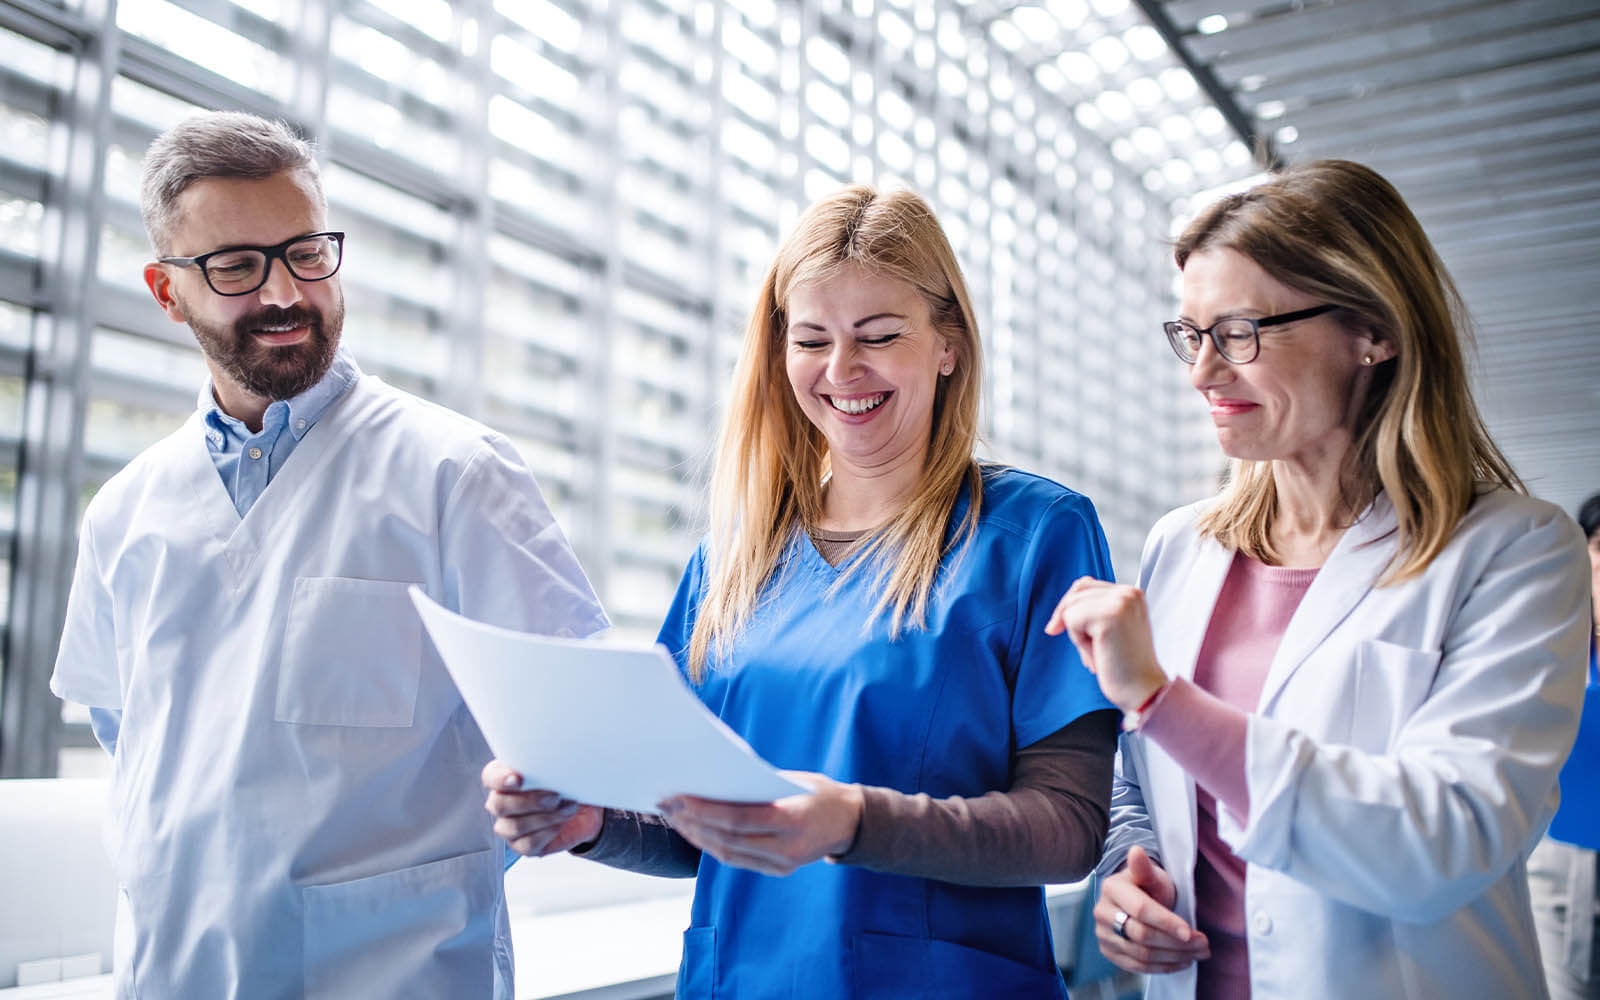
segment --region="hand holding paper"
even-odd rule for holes
[[[684,683],[669,655],[661,647],[539,636],[473,622],[443,608],[413,586],[411,597],[447,668],[497,758],[524,776],[524,787],[551,789],[576,802],[653,813],[661,801],[682,795],[733,802],[767,802],[809,790],[781,776],[703,706]]]

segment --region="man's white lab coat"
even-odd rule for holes
[[[405,591],[411,583],[468,617],[531,631],[586,636],[608,625],[588,583],[527,470],[503,436],[365,376],[320,418],[241,520],[207,451],[201,414],[140,456],[99,490],[83,519],[77,568],[52,689],[65,699],[123,712],[113,760],[112,853],[120,884],[117,983],[121,997],[510,997],[511,951],[504,909],[502,849],[483,807],[477,773],[491,754],[429,642]]]

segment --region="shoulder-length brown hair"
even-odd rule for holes
[[[1359,403],[1345,481],[1351,508],[1358,512],[1382,491],[1395,508],[1399,547],[1383,578],[1387,584],[1418,576],[1442,550],[1484,483],[1522,491],[1522,483],[1488,434],[1470,392],[1463,343],[1471,330],[1458,292],[1422,228],[1394,187],[1372,169],[1350,161],[1322,160],[1291,168],[1267,183],[1224,198],[1203,211],[1178,238],[1174,256],[1180,271],[1193,253],[1214,248],[1229,248],[1251,259],[1280,283],[1342,308],[1335,314],[1348,329],[1390,343],[1396,355],[1376,368]],[[1278,506],[1270,462],[1234,460],[1228,485],[1198,527],[1223,545],[1264,561],[1276,561],[1270,531]]]
[[[930,207],[908,190],[881,194],[867,186],[852,186],[810,206],[780,248],[762,286],[748,324],[716,450],[711,485],[706,588],[694,623],[689,650],[690,676],[703,680],[708,653],[723,653],[747,623],[796,528],[812,529],[821,523],[825,483],[830,471],[827,442],[801,411],[788,382],[785,361],[788,297],[798,285],[827,278],[850,264],[915,286],[926,300],[935,331],[948,339],[955,363],[952,374],[939,377],[922,486],[904,508],[851,562],[847,574],[869,565],[877,572],[878,600],[867,621],[891,611],[890,635],[922,625],[941,559],[973,533],[981,498],[981,478],[973,456],[977,437],[981,388],[981,350],[976,320],[956,258]],[[947,542],[948,522],[963,485],[972,497],[963,521]]]

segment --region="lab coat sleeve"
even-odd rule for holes
[[[1152,859],[1159,863],[1161,858],[1158,842],[1144,798],[1134,754],[1129,745],[1130,736],[1123,734],[1118,752],[1111,796],[1109,830],[1103,854],[1096,868],[1097,874],[1103,878],[1115,873],[1124,865],[1128,854],[1134,846],[1143,847]]]
[[[1064,636],[1048,636],[1044,629],[1062,595],[1083,575],[1108,581],[1114,576],[1103,530],[1089,498],[1067,492],[1052,501],[1039,517],[1023,561],[1018,594],[1019,608],[1017,627],[1010,644],[1010,663],[1013,673],[1012,726],[1015,746],[1022,747],[1038,742],[1086,713],[1114,707],[1102,696],[1092,675],[1083,667],[1073,644]]]
[[[573,551],[544,500],[534,478],[508,441],[496,435],[487,439],[463,467],[442,508],[440,529],[445,605],[467,617],[503,627],[548,635],[588,637],[609,627],[609,623]]]
[[[91,519],[86,516],[80,529],[78,555],[56,662],[50,685],[52,692],[63,699],[94,707],[120,710],[123,706],[114,627],[112,595],[106,585],[95,544]]]
[[[1239,857],[1361,909],[1402,921],[1433,922],[1460,908],[1497,881],[1527,851],[1549,817],[1556,774],[1574,739],[1582,695],[1585,640],[1589,618],[1589,569],[1579,529],[1563,515],[1554,512],[1495,542],[1497,549],[1452,613],[1431,688],[1382,755],[1314,740],[1284,721],[1252,714],[1245,751],[1251,811],[1243,827],[1224,809],[1218,831]]]

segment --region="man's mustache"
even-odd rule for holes
[[[324,322],[320,311],[302,307],[285,308],[281,307],[264,307],[235,320],[234,327],[237,334],[245,335],[255,330],[270,327],[288,328],[306,326],[320,330]]]

